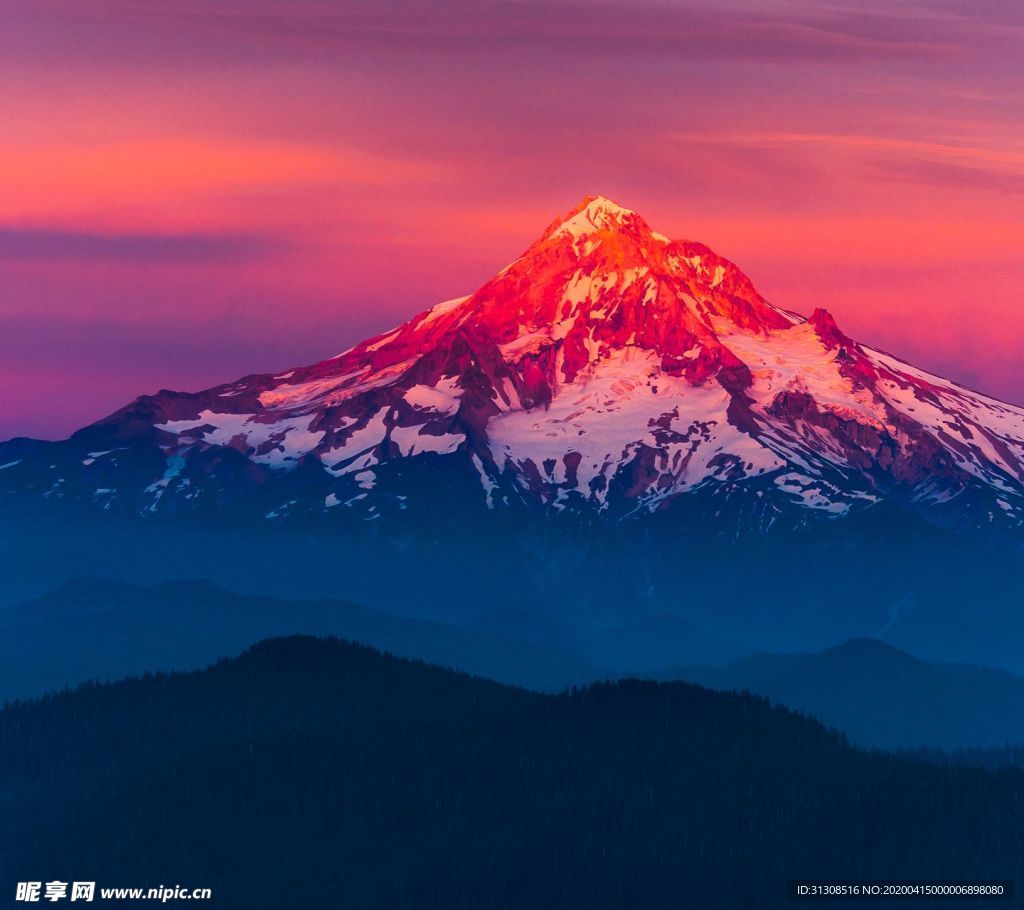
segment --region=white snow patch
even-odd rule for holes
[[[482,462],[476,453],[472,454],[472,461],[481,478],[481,483],[484,489],[486,505],[488,509],[494,509],[493,495],[497,485],[486,471]]]
[[[503,358],[507,362],[516,362],[528,354],[535,354],[554,343],[550,329],[545,329],[534,332],[523,334],[512,341],[498,346]]]
[[[491,448],[498,463],[508,460],[522,468],[530,462],[545,481],[560,484],[570,482],[565,456],[579,454],[575,487],[583,496],[603,501],[605,492],[591,492],[591,481],[603,476],[608,482],[621,465],[633,459],[642,446],[657,450],[657,468],[672,480],[649,494],[654,499],[695,487],[719,476],[723,466],[716,456],[733,455],[755,474],[784,466],[773,453],[728,422],[729,393],[716,382],[694,387],[684,379],[663,374],[655,354],[627,347],[587,366],[572,385],[563,387],[546,408],[500,414],[487,424]],[[544,462],[555,463],[550,475]]]
[[[845,417],[851,417],[879,429],[884,428],[887,416],[884,407],[866,390],[854,388],[853,383],[840,373],[836,360],[837,351],[829,349],[822,343],[812,325],[806,323],[760,335],[739,330],[726,320],[718,320],[715,329],[724,344],[745,363],[752,372],[754,383],[749,392],[762,410],[770,405],[778,393],[785,390],[808,392],[821,409],[834,411]]]
[[[314,418],[309,415],[266,422],[266,415],[250,414],[222,414],[204,410],[196,419],[171,421],[158,425],[172,433],[195,435],[192,431],[201,430],[197,438],[209,445],[228,446],[237,440],[246,446],[248,457],[253,461],[275,467],[293,466],[296,461],[319,445],[325,435],[324,431],[313,431],[309,428]]]
[[[472,295],[468,295],[441,302],[432,307],[419,322],[415,327],[413,331],[417,331],[430,323],[447,314],[455,310],[462,304],[469,300]]]
[[[379,340],[364,349],[368,352],[375,352],[389,343],[397,337],[400,333],[401,329],[399,328],[380,338]]]
[[[400,452],[403,456],[410,456],[427,452],[442,454],[452,454],[465,439],[464,433],[448,433],[440,435],[431,435],[423,433],[423,427],[416,426],[406,427],[395,426],[391,429],[390,438],[398,447]]]
[[[887,402],[894,408],[920,423],[955,457],[962,468],[995,489],[1006,491],[1013,489],[1006,475],[1024,483],[1024,408],[1005,403],[957,385],[948,380],[915,368],[881,352],[865,349],[884,374],[878,385]]]
[[[261,393],[258,398],[260,404],[267,408],[291,407],[314,402],[369,372],[369,366],[363,366],[353,372],[295,384],[285,384]]]
[[[348,473],[352,466],[339,470],[338,465],[342,462],[364,453],[380,444],[387,433],[385,418],[389,408],[385,405],[369,418],[365,426],[354,430],[341,445],[319,453],[320,459],[329,470],[335,473]]]
[[[429,411],[447,416],[453,416],[458,410],[463,390],[458,384],[460,377],[443,377],[435,386],[418,385],[411,388],[404,394],[404,400],[413,407],[419,410]]]
[[[631,210],[622,207],[604,197],[596,197],[572,217],[561,223],[549,236],[567,234],[575,239],[586,238],[596,230],[613,228],[616,224],[621,224],[624,218],[634,214]]]

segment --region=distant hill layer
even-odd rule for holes
[[[226,656],[234,656],[264,638],[297,634],[331,635],[372,645],[397,655],[417,658],[541,690],[555,690],[599,678],[603,674],[553,643],[508,640],[485,630],[471,630],[440,622],[413,619],[371,609],[341,599],[293,600],[228,592],[206,581],[192,580],[143,585],[85,577],[29,602],[0,610],[0,701],[31,697],[91,680],[109,681],[148,672],[197,669]]]
[[[749,691],[815,717],[845,733],[857,745],[894,749],[969,749],[1024,743],[1024,678],[985,667],[924,661],[877,641],[856,640],[816,654],[752,656],[723,667],[697,666],[702,654],[728,651],[696,628],[666,615],[631,624],[592,629],[585,637],[534,610],[494,611],[467,626],[415,619],[375,610],[342,600],[298,600],[239,594],[196,580],[145,586],[103,579],[81,579],[26,604],[0,610],[0,701],[34,696],[91,680],[114,680],[147,672],[198,669],[223,657],[235,656],[261,639],[298,634],[331,635],[514,685],[550,692],[603,679],[640,675],[666,680],[685,680],[723,691]]]
[[[855,640],[817,654],[764,655],[743,660],[724,668],[692,668],[658,674],[659,679],[683,679],[725,691],[749,691],[818,718],[846,733],[854,742],[865,746],[892,749],[923,746],[946,749],[990,748],[1010,743],[1024,743],[1024,678],[988,667],[920,660],[900,650],[874,640]]]

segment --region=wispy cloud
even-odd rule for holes
[[[283,0],[174,0],[114,0],[47,0],[14,0],[22,9],[22,33],[30,30],[32,11],[45,7],[59,12],[80,30],[91,31],[100,23],[124,36],[118,46],[124,54],[141,50],[126,40],[131,35],[147,44],[158,39],[161,53],[203,55],[220,45],[219,54],[271,52],[284,55],[348,52],[408,52],[489,54],[500,50],[622,57],[639,53],[759,60],[836,62],[898,56],[949,58],[995,37],[985,30],[988,20],[1012,15],[995,3],[988,17],[965,6],[952,12],[937,2],[908,4],[823,2],[757,3],[682,2],[678,3],[624,2],[448,0],[426,4],[416,0],[321,0],[317,2],[287,2]]]
[[[316,187],[340,189],[358,187],[371,190],[409,181],[435,182],[450,179],[450,169],[444,164],[421,157],[369,152],[336,143],[330,144],[213,140],[201,137],[156,137],[121,143],[63,144],[54,136],[44,144],[23,142],[16,136],[5,139],[0,132],[0,217],[8,221],[130,207],[181,206],[186,199],[198,200],[210,209],[227,195],[254,191],[266,194]]]
[[[109,261],[121,263],[197,264],[236,263],[262,257],[284,245],[280,239],[254,234],[182,234],[136,233],[108,234],[45,228],[0,227],[0,261]]]
[[[971,145],[928,141],[891,136],[833,133],[761,132],[746,133],[742,132],[730,133],[687,132],[674,134],[677,140],[694,143],[744,147],[774,147],[808,145],[826,145],[837,149],[906,152],[928,157],[979,162],[1024,169],[1024,153],[1009,150]]]
[[[693,133],[673,134],[673,141],[685,146],[708,146],[722,150],[773,151],[819,149],[824,156],[847,155],[870,162],[873,179],[900,181],[911,179],[924,183],[954,185],[967,189],[1019,192],[1024,189],[1024,152],[976,145],[864,134],[759,132],[749,133]]]

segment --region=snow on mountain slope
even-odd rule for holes
[[[699,243],[672,240],[652,230],[636,213],[596,196],[551,224],[538,241],[475,293],[445,302],[329,360],[277,374],[255,375],[196,394],[165,392],[141,398],[62,444],[66,464],[43,470],[38,456],[23,458],[24,440],[0,446],[0,488],[139,512],[194,508],[298,471],[314,489],[266,512],[269,517],[346,505],[372,520],[388,502],[407,508],[417,491],[393,487],[405,464],[434,475],[472,474],[481,506],[498,509],[515,501],[562,511],[569,508],[623,516],[655,511],[696,490],[751,498],[762,512],[800,511],[838,517],[887,499],[950,523],[1019,525],[1024,514],[1024,411],[916,369],[848,338],[824,309],[806,319],[767,303],[738,268]]]
[[[651,464],[648,474],[637,478],[629,495],[642,501],[649,509],[661,500],[701,484],[721,480],[736,470],[755,476],[785,466],[784,462],[728,421],[730,393],[716,382],[693,387],[685,379],[663,372],[654,352],[627,347],[589,364],[543,408],[511,411],[494,417],[488,425],[489,449],[497,464],[510,464],[539,496],[549,484],[558,487],[553,505],[560,506],[570,491],[605,508],[608,503],[609,484],[621,466],[650,452]]]

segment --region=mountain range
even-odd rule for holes
[[[343,600],[300,600],[236,594],[197,579],[140,585],[108,579],[82,578],[28,602],[0,609],[0,703],[37,697],[90,681],[112,681],[145,673],[199,669],[227,656],[234,656],[263,639],[283,635],[330,635],[376,647],[398,656],[422,659],[510,684],[551,692],[603,678],[610,673],[587,664],[584,656],[549,633],[542,641],[524,639],[507,628],[487,628],[484,621],[468,628],[385,613]]]
[[[330,635],[534,691],[557,692],[575,686],[632,676],[696,683],[715,690],[752,692],[821,720],[864,748],[974,750],[1024,743],[1024,678],[981,666],[923,661],[878,640],[854,640],[815,654],[758,654],[716,666],[695,665],[711,655],[727,658],[705,635],[668,615],[647,622],[607,628],[583,638],[532,613],[488,612],[465,626],[393,615],[340,600],[301,600],[234,594],[199,579],[142,586],[104,579],[81,579],[25,604],[0,610],[0,702],[33,698],[92,681],[113,681],[145,673],[198,669],[276,635]]]

